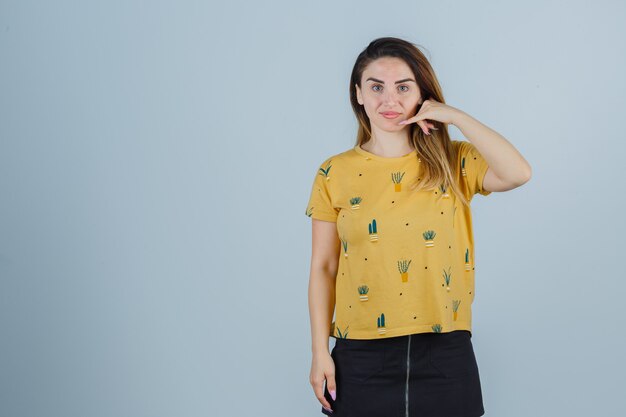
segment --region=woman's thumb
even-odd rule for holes
[[[331,376],[327,377],[327,381],[326,387],[333,401],[336,400],[336,385],[334,376]]]

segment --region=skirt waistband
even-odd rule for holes
[[[407,344],[407,339],[411,337],[411,343],[422,343],[427,344],[434,340],[453,339],[460,337],[467,337],[471,338],[471,332],[467,330],[453,330],[455,331],[438,333],[434,332],[427,332],[408,335],[381,338],[379,339],[360,339],[336,338],[335,346],[340,347],[344,346],[352,348],[375,348],[398,347],[405,347]]]

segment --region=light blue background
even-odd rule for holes
[[[622,124],[626,107],[625,2],[449,2],[170,2],[0,1],[0,416],[39,416],[322,416],[309,382],[311,351],[307,297],[311,236],[305,209],[317,165],[326,157],[354,146],[356,123],[348,101],[348,77],[358,53],[375,37],[398,36],[424,46],[442,85],[447,103],[459,108],[506,136],[533,166],[533,179],[514,191],[476,197],[473,202],[477,264],[472,338],[480,369],[486,417],[603,416],[623,414],[626,380],[624,322],[626,315],[624,189],[625,139]]]

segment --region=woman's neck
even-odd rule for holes
[[[404,141],[390,140],[378,140],[373,137],[362,145],[361,148],[371,153],[384,157],[399,157],[407,154],[413,151],[414,147],[405,139]]]

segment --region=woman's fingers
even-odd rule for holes
[[[436,130],[440,130],[431,123],[429,123],[424,119],[422,120],[417,121],[417,123],[425,134],[429,136],[429,129]],[[398,124],[409,124],[413,122],[412,119],[414,118],[410,118],[403,121]]]
[[[434,125],[435,124],[429,123],[424,120],[424,121],[418,123],[422,128],[425,134],[430,135],[429,129],[436,130],[440,130]]]
[[[425,120],[422,120],[417,122],[420,127],[422,128],[423,132],[427,135],[429,135],[427,123]]]
[[[329,410],[329,411],[333,411],[330,404],[327,400],[324,394],[324,381],[323,379],[320,381],[315,383],[313,387],[316,397],[323,407]]]
[[[335,378],[333,374],[331,374],[326,376],[326,387],[330,394],[334,402],[336,399],[336,387]]]

